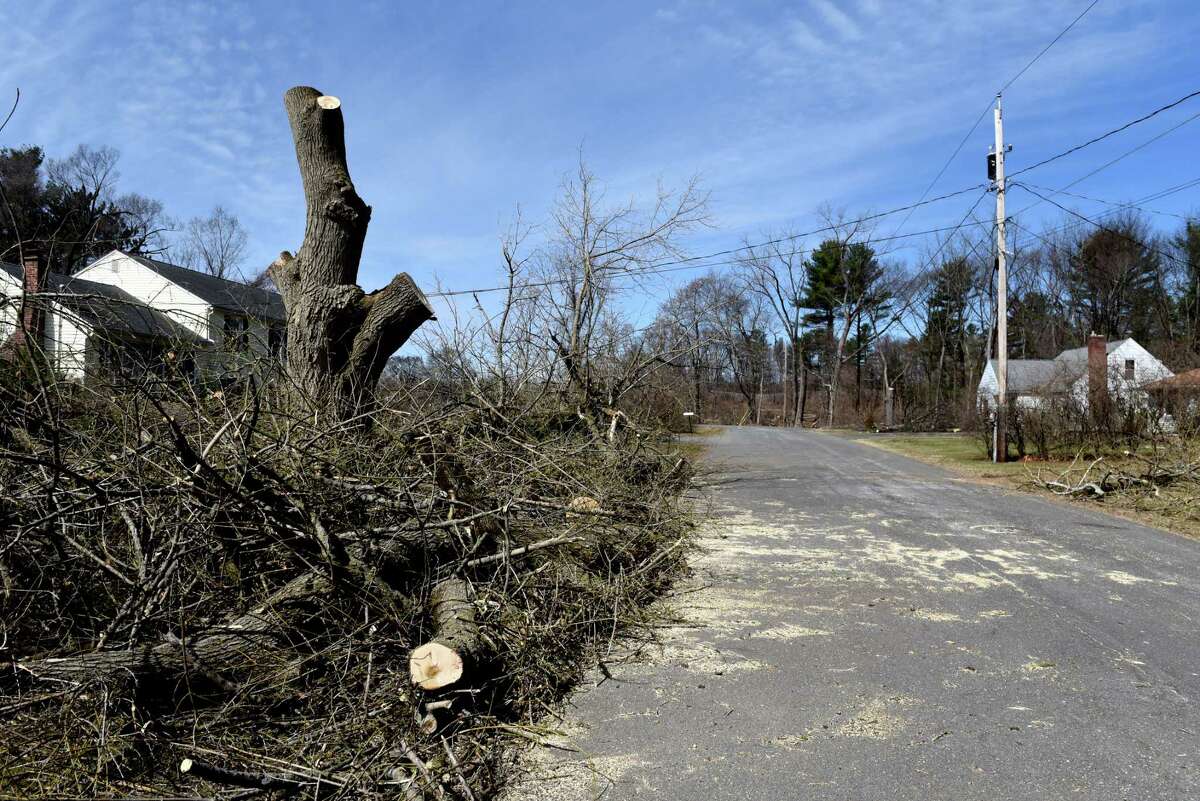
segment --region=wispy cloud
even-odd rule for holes
[[[272,0],[216,3],[98,2],[0,6],[7,55],[0,63],[0,105],[11,87],[22,87],[23,105],[1,145],[37,142],[57,156],[81,141],[120,147],[124,188],[157,196],[183,218],[219,203],[236,211],[251,228],[253,267],[298,244],[303,231],[303,203],[281,94],[292,84],[308,83],[343,96],[352,174],[375,213],[365,255],[364,282],[377,287],[399,269],[465,283],[492,283],[498,234],[519,202],[532,220],[540,219],[580,147],[617,196],[629,197],[698,172],[711,190],[720,231],[707,233],[704,245],[737,241],[749,232],[799,219],[822,201],[858,208],[914,200],[995,90],[1079,12],[1029,0],[995,3],[910,0],[902,8],[876,0],[810,0],[796,4],[728,4],[683,0],[653,5],[432,6],[378,2],[347,8]],[[1200,28],[1187,0],[1102,3],[1011,89],[1007,106],[1020,156],[1079,139],[1200,74],[1200,57],[1191,46]],[[988,132],[980,131],[944,178],[945,185],[977,182]]]
[[[860,27],[851,17],[828,0],[812,0],[813,7],[824,21],[845,40],[856,41],[863,37],[863,33]]]

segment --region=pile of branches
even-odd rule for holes
[[[1077,455],[1067,468],[1048,477],[1043,470],[1028,473],[1031,483],[1061,496],[1101,499],[1114,494],[1135,493],[1158,498],[1163,488],[1190,484],[1200,487],[1200,457],[1173,452],[1156,453],[1151,456],[1125,451],[1118,460],[1109,460],[1101,455],[1084,464],[1081,455]]]
[[[254,387],[202,397],[189,388],[154,386],[122,394],[10,380],[0,386],[0,654],[0,797],[483,798],[499,786],[506,764],[502,744],[531,731],[615,635],[652,622],[648,605],[684,567],[691,527],[677,500],[689,480],[689,467],[660,439],[632,426],[599,436],[559,409],[527,409],[519,417],[457,399],[396,401],[350,422],[331,424],[320,414]]]

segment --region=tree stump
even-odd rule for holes
[[[303,242],[295,256],[285,250],[269,269],[287,308],[287,370],[294,383],[310,400],[331,407],[341,419],[355,415],[370,398],[387,361],[421,324],[435,317],[426,297],[406,273],[397,274],[385,288],[367,294],[355,283],[372,209],[358,196],[348,172],[341,101],[310,87],[294,87],[285,93],[284,104],[289,117],[306,201],[306,229]]]

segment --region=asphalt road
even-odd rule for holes
[[[532,750],[513,798],[710,800],[1031,799],[1200,799],[1200,543],[1083,509],[983,486],[872,447],[818,432],[730,428],[711,440],[709,489],[713,521],[706,529],[696,577],[671,600],[685,620],[625,664],[615,664],[574,697],[554,748]]]

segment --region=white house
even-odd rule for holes
[[[27,332],[34,332],[51,363],[66,377],[78,379],[92,372],[123,367],[162,369],[167,363],[204,382],[220,382],[263,363],[264,357],[281,355],[285,339],[285,309],[278,293],[215,277],[156,260],[113,251],[71,276],[43,273],[36,259],[27,259],[24,267],[0,264],[0,344],[23,339]],[[39,302],[23,304],[23,298],[36,296]]]
[[[1093,382],[1106,386],[1110,397],[1125,402],[1145,403],[1147,399],[1146,385],[1173,376],[1173,372],[1132,338],[1110,341],[1093,333],[1087,346],[1066,350],[1053,359],[1039,360],[1008,360],[1007,396],[1017,407],[1044,408],[1056,399],[1073,401],[1081,409],[1088,409]],[[988,361],[978,386],[977,398],[980,408],[994,407],[998,395],[997,360]]]

